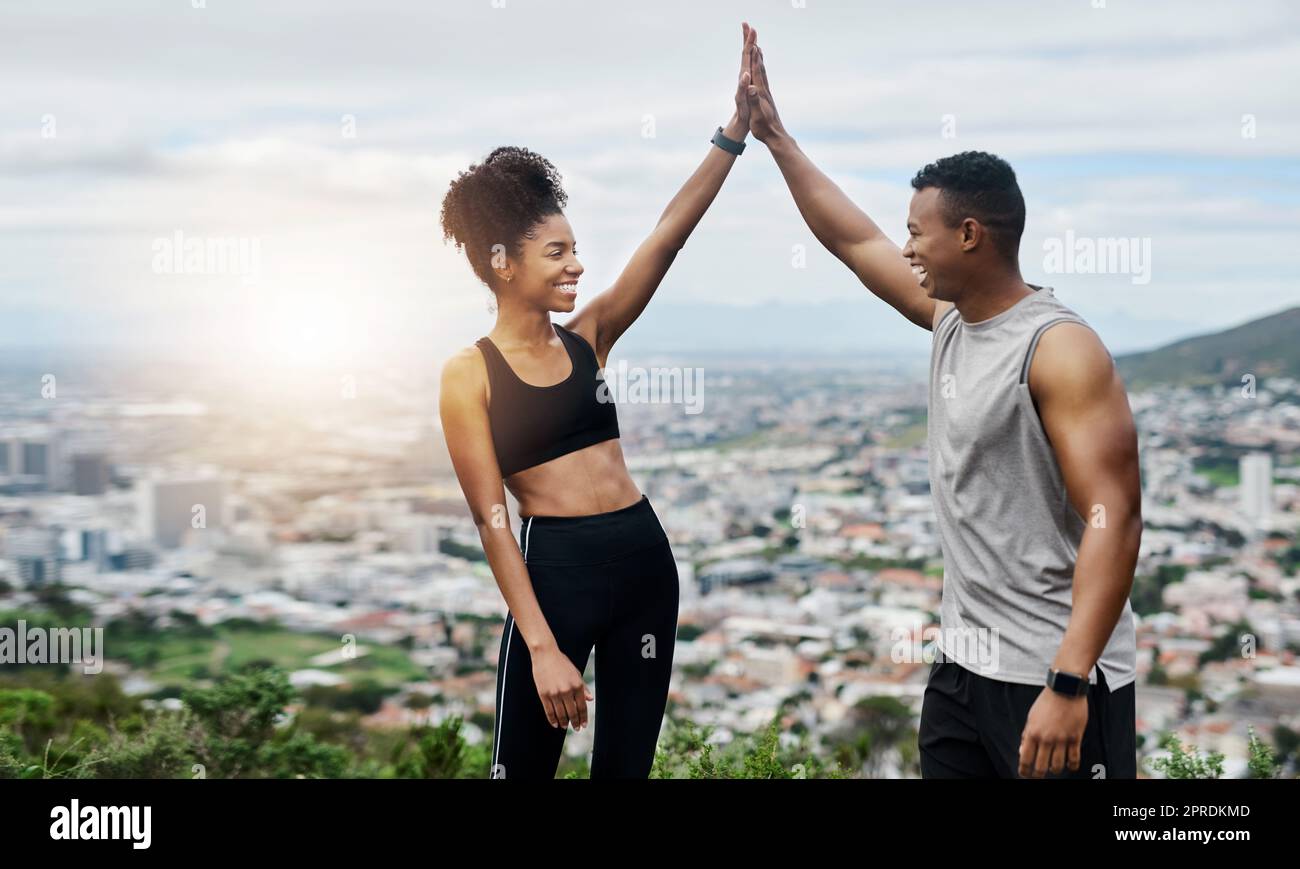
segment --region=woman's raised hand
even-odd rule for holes
[[[755,43],[756,37],[756,30],[752,29],[746,22],[742,22],[742,32],[743,42],[739,75],[735,99],[737,116],[744,130],[748,131],[750,127],[750,103],[748,95],[748,91],[753,79],[751,68],[751,50]]]
[[[749,109],[747,117],[750,131],[761,141],[766,142],[773,137],[784,135],[785,131],[776,109],[771,93],[761,49],[758,45],[756,30],[748,27],[749,40],[746,45],[749,83],[746,89]]]

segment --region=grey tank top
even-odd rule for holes
[[[1052,289],[1030,285],[1035,291],[995,317],[969,324],[952,307],[933,331],[928,408],[929,477],[944,563],[938,649],[942,656],[984,676],[1008,682],[1041,685],[1063,639],[1071,613],[1073,572],[1085,522],[1070,502],[1056,458],[1039,419],[1028,385],[1029,365],[1041,334],[1050,326],[1062,322],[1087,323],[1055,297]],[[1134,681],[1136,674],[1135,620],[1129,601],[1088,680],[1095,685],[1099,666],[1111,691]]]

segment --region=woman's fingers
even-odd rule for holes
[[[749,25],[743,21],[740,24],[741,34],[740,47],[740,69],[741,75],[745,75],[745,70],[749,68],[749,61],[745,59],[745,52],[749,47]]]
[[[578,703],[575,698],[575,692],[568,692],[563,695],[563,703],[567,717],[566,726],[572,725],[576,724],[579,719]]]
[[[755,31],[746,23],[742,22],[743,33],[741,63],[742,76],[745,71],[751,71],[749,55],[750,47],[753,43],[755,36]]]
[[[586,724],[588,716],[588,710],[584,699],[585,691],[585,684],[574,691],[572,698],[574,710],[571,720],[575,730],[581,730]]]
[[[736,101],[738,106],[748,106],[747,96],[750,87],[749,82],[749,74],[747,70],[741,74],[736,93]]]
[[[742,50],[739,76],[735,99],[738,115],[741,121],[748,127],[750,115],[748,92],[753,80],[751,65],[752,47],[756,32],[746,22],[742,22]]]

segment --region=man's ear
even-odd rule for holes
[[[962,221],[960,228],[960,243],[962,251],[969,251],[975,249],[981,241],[985,233],[981,224],[973,218],[967,218]]]

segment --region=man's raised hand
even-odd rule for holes
[[[748,44],[749,84],[747,90],[749,113],[749,126],[756,138],[766,143],[771,138],[785,135],[785,131],[776,109],[771,93],[761,49],[757,44],[757,30],[749,27],[750,40]]]

